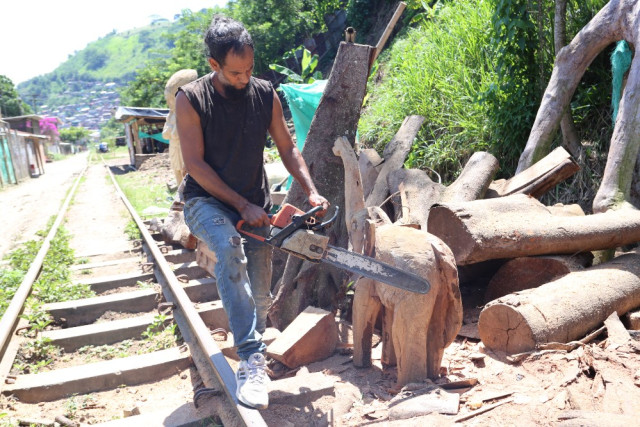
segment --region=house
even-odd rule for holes
[[[36,134],[12,129],[6,118],[0,120],[0,186],[11,184],[16,184],[27,178],[40,176],[45,173],[44,165],[46,161],[45,150],[45,142],[51,138],[46,135]]]
[[[130,164],[138,168],[147,159],[167,150],[169,141],[162,137],[162,130],[170,109],[147,108],[135,107],[118,107],[114,116],[115,120],[124,123],[125,129],[125,138],[129,149],[130,159]]]

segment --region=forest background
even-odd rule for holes
[[[529,134],[553,67],[557,43],[566,44],[607,2],[603,0],[477,0],[441,1],[408,0],[406,10],[389,45],[373,65],[359,127],[360,145],[382,151],[407,115],[418,114],[426,118],[405,165],[427,171],[433,179],[447,183],[454,180],[473,151],[489,151],[501,161],[500,177],[512,176]],[[375,44],[380,30],[379,20],[389,19],[398,2],[390,0],[232,0],[224,7],[193,12],[185,10],[175,22],[162,22],[121,34],[109,34],[72,56],[56,70],[23,83],[17,89],[5,76],[0,76],[0,102],[5,116],[31,113],[30,107],[20,99],[19,93],[38,93],[50,103],[72,102],[63,96],[65,86],[77,80],[115,81],[121,84],[121,105],[166,108],[163,92],[167,79],[179,69],[192,68],[201,76],[208,72],[202,36],[213,15],[220,12],[242,21],[252,35],[256,45],[256,76],[267,72],[271,64],[285,64],[289,57],[301,57],[299,46],[313,35],[326,31],[326,17],[341,9],[346,10],[346,25],[357,29],[357,43]],[[592,62],[572,100],[571,111],[581,149],[579,153],[582,171],[547,195],[545,202],[579,203],[587,212],[600,181],[613,128],[611,113],[612,90],[610,56],[616,45],[612,45]],[[110,139],[122,132],[120,124],[110,121],[101,129],[102,139]],[[323,56],[318,66],[327,79],[335,52]],[[564,143],[559,132],[554,145]]]

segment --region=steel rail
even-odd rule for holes
[[[7,309],[0,320],[0,359],[3,359],[9,339],[12,334],[19,316],[24,306],[26,300],[32,290],[32,286],[39,274],[52,241],[56,234],[59,227],[63,220],[70,202],[73,197],[81,179],[89,166],[85,166],[76,180],[71,190],[60,209],[56,218],[40,248],[12,299]]]
[[[201,350],[207,355],[207,359],[218,380],[237,415],[245,426],[263,426],[267,425],[258,410],[246,407],[239,403],[235,395],[236,384],[235,375],[220,349],[212,337],[209,330],[203,321],[166,260],[142,220],[118,185],[111,171],[107,166],[109,174],[118,194],[121,198],[136,223],[154,258],[157,266],[165,277],[168,285],[172,292],[178,306],[182,311],[196,339]],[[213,384],[207,384],[208,387],[213,387]]]

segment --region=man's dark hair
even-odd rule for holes
[[[213,58],[223,67],[225,59],[229,51],[238,54],[242,54],[247,46],[254,50],[254,45],[251,36],[241,23],[223,15],[215,15],[208,29],[205,34],[205,42],[208,48],[209,57]]]

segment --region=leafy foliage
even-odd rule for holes
[[[167,106],[164,96],[164,91],[166,83],[172,74],[182,69],[195,69],[200,77],[210,71],[205,60],[203,39],[203,35],[211,20],[212,15],[221,9],[210,9],[202,12],[194,13],[188,10],[184,10],[178,22],[180,30],[173,33],[165,34],[166,38],[171,41],[173,47],[164,55],[158,56],[147,61],[144,66],[138,70],[134,79],[121,93],[121,102],[125,105],[141,107],[151,107],[162,108]]]
[[[63,142],[67,142],[75,144],[85,141],[89,136],[91,132],[87,129],[82,127],[71,127],[64,129],[59,130],[60,138]]]
[[[252,0],[237,0],[229,2],[229,9],[232,17],[243,23],[253,38],[255,46],[255,71],[258,75],[268,70],[270,65],[286,51],[288,47],[298,45],[307,37],[318,31],[322,28],[322,24],[316,21],[317,16],[313,11],[313,3],[324,3],[322,2],[306,2],[302,0],[264,0],[259,2]]]
[[[388,52],[383,53],[382,64],[378,76],[383,81],[372,89],[359,125],[360,135],[366,145],[375,146],[380,149],[391,139],[407,115],[418,114],[425,116],[426,120],[415,142],[407,162],[409,167],[438,169],[448,181],[454,178],[461,166],[473,151],[489,149],[492,138],[491,129],[488,125],[487,106],[480,102],[482,95],[495,80],[494,59],[486,26],[491,14],[489,3],[475,0],[464,0],[433,9],[434,18],[409,31],[404,39],[397,41]]]
[[[3,75],[0,75],[0,115],[6,117],[18,116],[31,113],[32,111],[28,105],[21,100],[12,81],[7,77]]]
[[[302,59],[299,64],[300,74],[284,66],[276,64],[270,64],[269,68],[277,72],[286,76],[285,83],[313,83],[315,80],[322,79],[322,73],[319,71],[315,71],[318,65],[318,55],[312,55],[310,51],[302,46],[297,47],[299,48],[289,52],[283,59],[290,57],[297,58],[297,51],[302,51]]]

